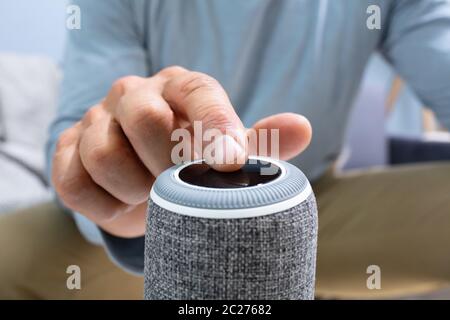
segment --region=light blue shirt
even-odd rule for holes
[[[371,54],[378,50],[415,91],[424,104],[432,108],[445,126],[450,127],[450,0],[183,0],[81,0],[73,2],[81,8],[81,30],[70,30],[68,34],[61,100],[58,115],[51,128],[47,152],[50,160],[58,135],[81,118],[88,108],[104,97],[115,79],[127,75],[149,76],[169,65],[180,65],[192,70],[205,72],[216,78],[228,92],[232,103],[245,125],[249,127],[260,118],[280,112],[293,112],[305,115],[312,124],[314,134],[311,146],[300,156],[292,160],[312,180],[318,178],[335,159],[340,152],[348,117],[367,62]],[[127,253],[109,244],[109,249],[115,259],[129,270],[140,271],[143,256],[122,258]],[[377,5],[381,10],[381,29],[370,30],[366,25],[368,5]],[[87,236],[89,227],[98,234],[92,223],[84,220],[82,230]]]

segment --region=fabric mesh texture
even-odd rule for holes
[[[145,243],[145,299],[310,299],[314,297],[315,274],[318,224],[316,203],[313,193],[304,202],[288,210],[264,216],[239,219],[211,219],[194,217],[170,212],[158,206],[150,200]]]

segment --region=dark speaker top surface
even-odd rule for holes
[[[251,163],[247,162],[241,169],[233,172],[220,172],[211,168],[205,163],[196,163],[186,167],[180,171],[179,176],[181,180],[189,184],[203,187],[218,188],[242,188],[265,184],[274,180],[280,176],[282,170],[277,166],[273,165],[270,174],[262,174],[262,169],[267,168],[272,164],[268,163],[264,163],[258,160],[258,161]]]

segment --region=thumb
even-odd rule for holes
[[[264,151],[258,148],[259,142],[253,145],[250,145],[249,151],[250,155],[258,155],[277,156],[271,153],[277,152],[271,148],[273,143],[279,143],[279,158],[283,160],[288,160],[296,156],[306,149],[310,143],[312,136],[312,129],[309,121],[303,116],[293,113],[281,113],[261,119],[252,126],[253,133],[256,133],[256,137],[259,139],[263,133],[261,130],[266,128],[267,132],[267,153],[263,155]],[[271,129],[279,129],[279,141],[272,141],[271,133]],[[250,134],[248,130],[247,134]]]

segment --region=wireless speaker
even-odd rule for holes
[[[263,157],[250,157],[247,163],[237,172],[221,173],[212,169],[202,161],[196,161],[172,167],[161,174],[156,180],[151,191],[149,203],[145,244],[145,299],[313,299],[314,294],[318,223],[315,198],[308,180],[298,168],[286,162]]]

